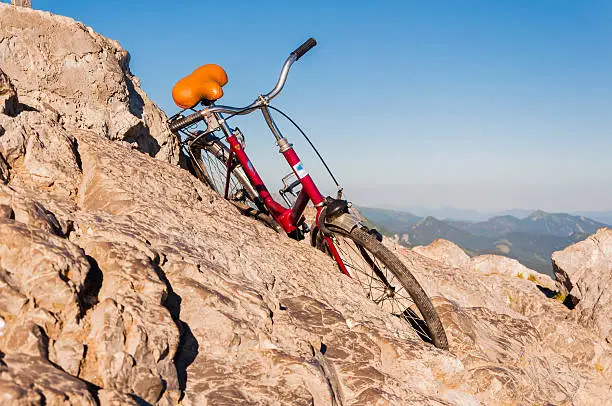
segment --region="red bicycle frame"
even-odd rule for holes
[[[300,181],[302,187],[293,206],[289,209],[277,202],[273,198],[242,147],[235,134],[233,133],[226,138],[231,148],[227,163],[228,177],[233,156],[235,155],[242,168],[272,216],[287,234],[295,232],[302,220],[302,215],[309,201],[312,201],[317,211],[316,222],[319,226],[319,216],[324,204],[325,199],[318,189],[311,177],[304,168],[297,154],[289,143],[281,148],[281,152],[297,177]],[[324,235],[327,246],[343,273],[350,276],[331,238]]]

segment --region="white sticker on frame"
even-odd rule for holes
[[[304,168],[301,162],[299,162],[293,166],[293,169],[298,178],[303,179],[304,177],[308,175],[308,173]]]

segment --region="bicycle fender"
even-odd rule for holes
[[[354,228],[362,226],[361,220],[356,216],[350,213],[342,213],[331,218],[329,217],[325,218],[324,221],[325,227],[330,229],[330,231],[337,230],[341,230],[349,234]]]

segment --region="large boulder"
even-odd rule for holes
[[[438,239],[426,246],[417,246],[413,248],[413,251],[427,257],[441,262],[448,265],[459,267],[465,264],[471,258],[459,246],[450,241],[443,239]]]
[[[470,270],[476,272],[486,275],[497,274],[509,276],[529,280],[549,289],[553,289],[555,286],[554,281],[547,275],[538,272],[528,268],[515,259],[509,258],[504,256],[488,254],[474,257],[465,263],[465,267]]]
[[[129,55],[118,42],[103,37],[81,23],[45,12],[0,3],[0,68],[10,79],[19,97],[22,109],[38,111],[47,115],[67,129],[87,129],[114,140],[123,140],[137,144],[140,150],[163,160],[175,163],[180,159],[177,141],[168,130],[165,115],[147,96],[141,88],[139,81],[129,70]],[[2,99],[3,75],[0,73],[0,103]]]
[[[567,294],[570,301],[575,307],[575,312],[579,322],[590,328],[595,328],[608,342],[612,342],[612,228],[602,228],[595,234],[582,241],[572,245],[561,251],[553,252],[552,259],[554,272],[560,289]]]

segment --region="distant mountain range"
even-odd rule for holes
[[[552,269],[550,259],[552,252],[562,249],[596,232],[600,228],[609,225],[586,217],[562,213],[546,213],[538,209],[522,219],[509,214],[492,217],[485,221],[441,220],[432,216],[421,217],[408,212],[359,206],[359,212],[388,236],[397,236],[401,244],[408,246],[427,245],[439,238],[444,238],[457,244],[472,255],[483,254],[497,254],[515,258],[529,268],[552,275]]]
[[[612,211],[584,211],[586,212],[573,213],[575,214],[584,216],[595,220],[606,224],[611,224],[612,226]]]
[[[403,207],[395,206],[382,206],[379,208],[399,212],[406,212],[421,218],[431,216],[444,220],[454,220],[476,222],[485,221],[491,218],[496,217],[509,215],[519,218],[523,218],[539,210],[519,208],[500,211],[482,211],[449,207],[435,208],[430,208],[418,206]],[[605,210],[601,211],[576,211],[569,214],[576,216],[583,216],[605,224],[612,224],[612,210]]]

